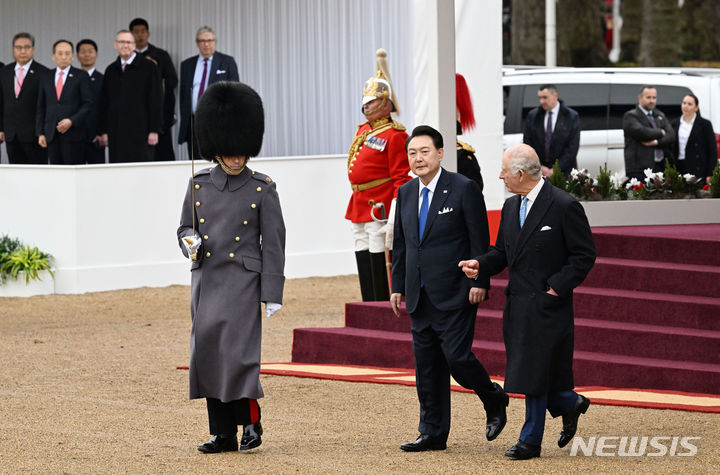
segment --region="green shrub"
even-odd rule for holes
[[[52,256],[39,250],[37,247],[22,246],[5,255],[0,266],[0,275],[3,281],[8,277],[13,279],[17,279],[21,270],[24,274],[26,284],[33,280],[38,280],[40,271],[47,270],[53,277],[54,275],[51,269],[52,260]]]
[[[560,189],[565,191],[567,187],[567,180],[564,174],[561,170],[559,163],[559,159],[558,161],[557,158],[553,165],[553,172],[551,176],[550,175],[550,180],[551,184]]]
[[[718,162],[715,167],[712,174],[710,181],[710,186],[709,186],[712,199],[713,198],[720,198],[720,162]]]

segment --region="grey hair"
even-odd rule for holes
[[[541,165],[536,153],[531,147],[520,145],[507,150],[511,153],[509,163],[511,171],[513,175],[522,170],[532,179],[539,179],[541,175]]]
[[[196,40],[200,35],[205,33],[209,33],[213,35],[213,39],[216,40],[216,34],[213,28],[209,26],[205,25],[200,27],[197,31],[196,36]]]

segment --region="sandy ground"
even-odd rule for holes
[[[502,453],[516,441],[524,416],[524,403],[511,398],[508,426],[497,440],[489,444],[484,437],[484,415],[479,400],[471,394],[453,393],[453,422],[447,451],[409,454],[399,451],[399,444],[416,438],[418,406],[414,387],[351,383],[262,375],[266,398],[262,400],[264,434],[262,447],[250,453],[200,454],[195,447],[209,437],[204,401],[187,399],[187,372],[175,368],[188,363],[189,287],[177,286],[85,294],[46,296],[24,299],[0,298],[0,473],[474,473],[491,471],[529,473],[719,473],[718,415],[593,405],[581,420],[579,436],[696,436],[696,456],[570,457],[568,448],[560,449],[554,444],[562,422],[548,419],[542,457],[529,461],[510,461]],[[288,280],[284,309],[264,324],[263,362],[290,362],[293,327],[343,326],[343,302],[360,300],[355,276]]]

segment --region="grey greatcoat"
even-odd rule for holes
[[[246,398],[257,399],[264,396],[259,379],[261,351],[261,302],[283,303],[285,228],[275,183],[265,175],[246,168],[239,175],[229,176],[219,166],[198,172],[190,183],[183,205],[180,225],[177,234],[183,254],[188,254],[180,239],[193,233],[192,220],[195,213],[196,230],[203,240],[197,259],[191,266],[191,309],[192,323],[189,372],[190,398],[215,398],[225,402]]]
[[[567,193],[554,187],[549,181],[545,181],[521,228],[519,222],[520,196],[516,195],[506,200],[503,207],[497,240],[487,253],[477,258],[480,265],[480,278],[487,278],[508,267],[510,281],[505,289],[506,301],[503,316],[503,332],[507,362],[504,388],[507,392],[537,395],[574,389],[573,369],[574,322],[573,301],[573,290],[583,281],[594,264],[596,253],[592,233],[582,205]],[[549,288],[554,289],[559,297],[546,293]]]

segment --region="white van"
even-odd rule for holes
[[[555,84],[564,103],[579,113],[581,128],[580,148],[578,154],[578,168],[587,168],[592,176],[597,176],[600,167],[607,163],[609,172],[624,172],[624,139],[622,127],[622,119],[625,112],[636,107],[637,99],[641,86],[646,84],[655,86],[658,92],[657,107],[671,121],[681,115],[680,105],[683,97],[690,91],[698,97],[701,115],[713,123],[716,139],[720,141],[720,69],[668,68],[550,68],[504,67],[503,71],[504,109],[504,148],[521,143],[523,136],[523,122],[529,111],[539,105],[537,93],[540,85]]]

